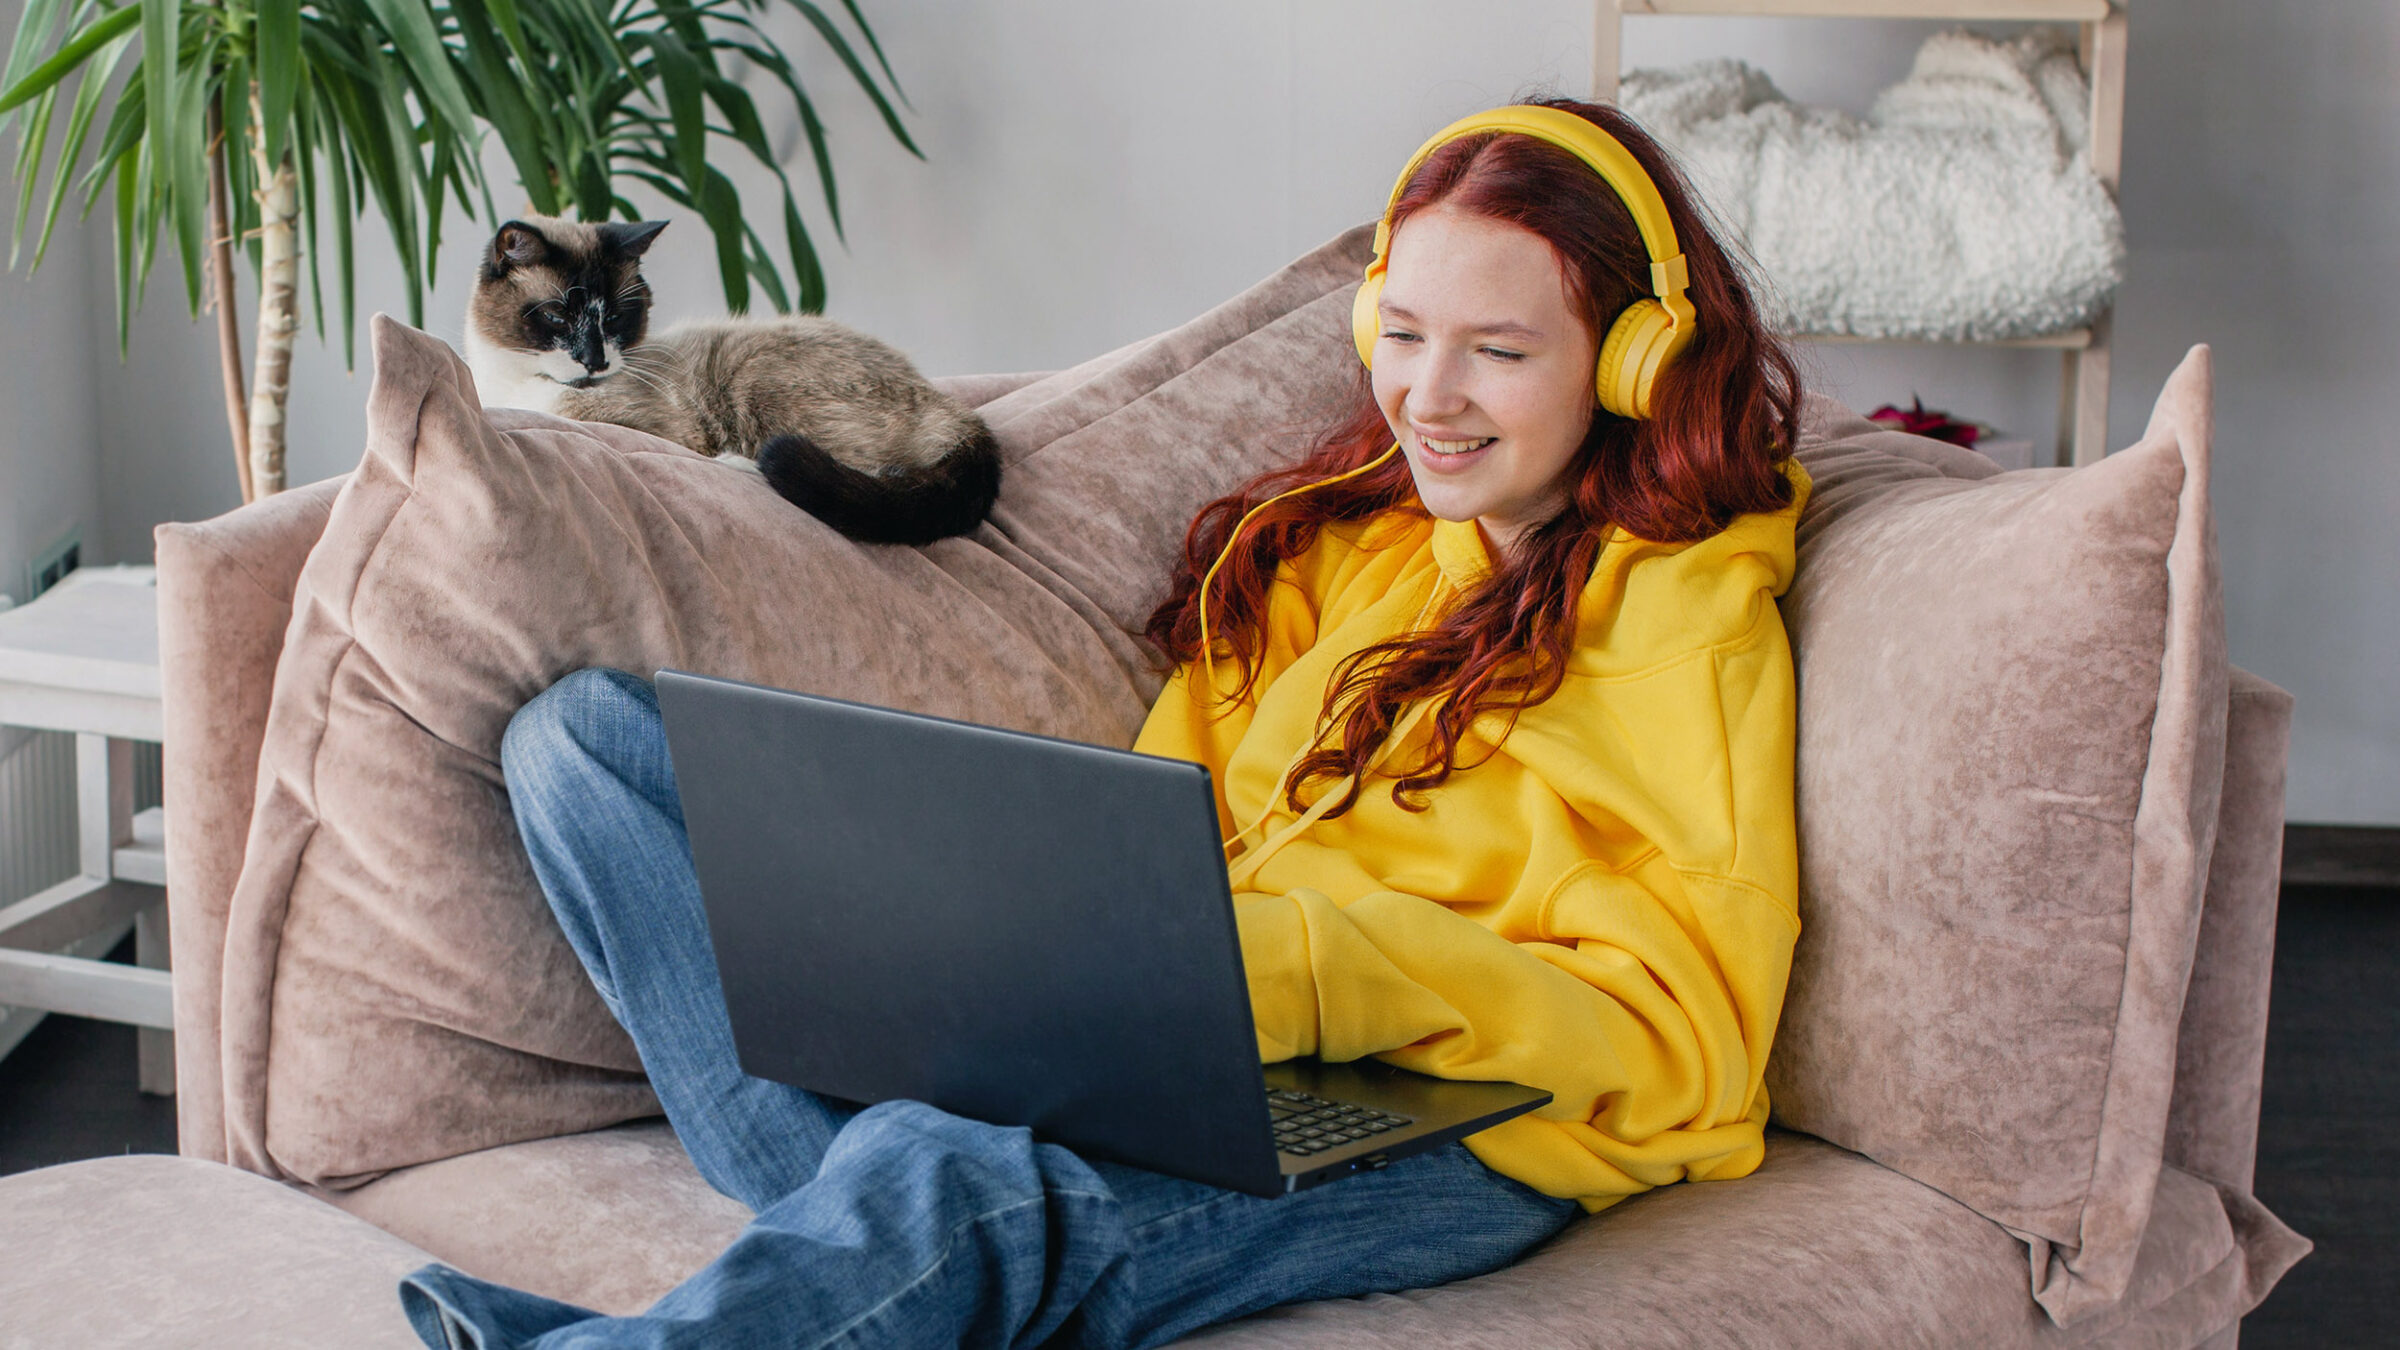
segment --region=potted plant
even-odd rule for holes
[[[594,220],[638,216],[622,192],[637,182],[699,215],[712,231],[727,305],[746,310],[754,285],[776,309],[820,310],[826,290],[816,251],[744,79],[788,93],[805,131],[830,219],[841,229],[834,173],[821,121],[789,58],[762,26],[767,0],[28,0],[0,75],[0,129],[19,119],[11,266],[33,228],[31,267],[38,267],[71,186],[81,188],[85,216],[104,198],[112,206],[120,351],[164,230],[174,239],[192,312],[200,311],[204,271],[216,296],[228,419],[245,502],[283,487],[284,413],[303,259],[317,332],[326,331],[320,240],[332,242],[335,302],[347,357],[353,357],[354,222],[373,203],[395,242],[412,322],[420,324],[446,212],[454,201],[500,224],[481,156],[486,132],[495,133],[533,210]],[[922,158],[897,113],[898,81],[855,0],[839,0],[872,65],[841,23],[811,0],[786,0],[866,93],[901,146]],[[774,174],[781,192],[782,263],[747,216],[737,187],[708,157],[714,141],[732,141]],[[245,395],[238,328],[231,303],[234,247],[245,247],[260,288],[254,365]]]

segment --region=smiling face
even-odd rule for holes
[[[1434,517],[1478,523],[1493,546],[1507,549],[1526,529],[1552,517],[1564,503],[1570,469],[1594,415],[1597,339],[1572,306],[1558,258],[1545,239],[1521,227],[1439,206],[1409,215],[1391,239],[1372,369],[1373,395],[1409,462],[1420,499]]]

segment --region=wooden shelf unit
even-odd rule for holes
[[[2094,172],[2114,195],[2121,171],[2127,29],[2125,10],[2110,0],[1596,0],[1592,51],[1592,95],[1597,101],[1615,102],[1622,72],[1622,22],[1625,17],[1682,16],[1860,18],[1971,21],[2020,21],[2074,23],[2079,27],[2079,53],[2090,91],[2088,156]],[[2089,327],[2036,338],[1964,345],[2057,349],[2061,352],[2060,445],[2076,466],[2094,462],[2106,454],[2112,313],[2102,312]],[[1802,335],[1808,341],[1860,344],[1906,341],[1831,335]]]

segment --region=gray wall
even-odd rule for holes
[[[100,479],[95,454],[95,381],[89,357],[90,327],[85,235],[68,224],[59,227],[41,273],[29,278],[20,270],[0,272],[0,592],[20,602],[27,598],[26,563],[71,528],[81,529],[87,560],[106,549]],[[0,33],[13,32],[20,7],[16,0],[0,0]],[[13,128],[4,148],[14,154]]]
[[[916,106],[912,124],[931,162],[901,156],[829,61],[793,31],[834,136],[852,238],[829,258],[834,314],[901,344],[933,372],[1053,368],[1179,322],[1376,209],[1406,151],[1440,121],[1543,85],[1578,91],[1587,79],[1592,13],[1587,0],[1532,0],[1471,10],[1443,0],[1233,0],[1200,7],[1062,0],[1041,5],[887,2],[869,6]],[[2218,503],[2233,657],[2300,696],[2290,803],[2295,820],[2400,824],[2400,716],[2384,693],[2400,657],[2399,539],[2400,473],[2382,428],[2400,423],[2389,331],[2400,308],[2400,7],[2181,0],[2138,5],[2133,19],[2123,197],[2132,256],[2119,311],[2112,440],[2137,436],[2159,383],[2192,342],[2214,343],[2219,367]],[[96,403],[109,546],[126,558],[146,555],[149,524],[232,505],[209,332],[186,324],[169,281],[141,319],[132,366],[117,370],[103,317],[84,343],[107,391]],[[1766,67],[1794,97],[1861,108],[1871,90],[1901,75],[1927,24],[1646,18],[1627,24],[1629,65],[1738,54]],[[1861,407],[1909,396],[2043,438],[2054,429],[2057,358],[2045,353],[1926,348],[1814,348],[1817,384]],[[358,455],[365,379],[310,342],[300,354],[293,411],[293,481],[341,472]],[[704,234],[687,221],[663,236],[651,272],[666,314],[708,312],[716,284]],[[462,221],[427,326],[454,340],[477,227]],[[24,385],[83,409],[74,380]],[[92,313],[106,315],[105,259],[87,293]],[[398,307],[396,291],[369,286],[361,310]],[[370,228],[362,258],[385,247]]]
[[[55,242],[43,273],[30,281],[20,274],[0,274],[0,328],[43,335],[42,340],[11,344],[5,360],[0,360],[0,590],[19,602],[27,598],[25,566],[36,553],[50,547],[70,528],[81,529],[87,561],[106,546],[101,527],[103,501],[97,462],[90,449],[95,435],[94,380],[89,366],[82,238],[70,232]]]

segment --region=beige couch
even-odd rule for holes
[[[392,1282],[429,1258],[603,1310],[635,1310],[705,1262],[747,1218],[695,1175],[543,909],[508,820],[496,745],[510,710],[567,669],[675,665],[1122,744],[1160,681],[1135,633],[1193,508],[1275,458],[1358,379],[1343,320],[1365,244],[1353,231],[1193,323],[1062,373],[954,382],[995,427],[1009,458],[1007,491],[985,530],[922,550],[857,548],[800,518],[751,478],[634,433],[479,410],[463,367],[436,341],[379,319],[369,446],[352,475],[159,536],[182,1159],[104,1159],[0,1182],[0,1344],[409,1345]],[[1435,1291],[1282,1309],[1193,1338],[1229,1345],[1900,1346],[2233,1345],[2236,1321],[2308,1247],[2251,1198],[2290,698],[2227,666],[2207,490],[2210,376],[2203,348],[2175,375],[2143,440],[2090,470],[2015,473],[1812,402],[1801,457],[1816,480],[1786,615],[1801,668],[1799,790],[1805,924],[1769,1082],[1777,1123],[1761,1171],[1741,1181],[1669,1186],[1582,1221],[1511,1269]]]

